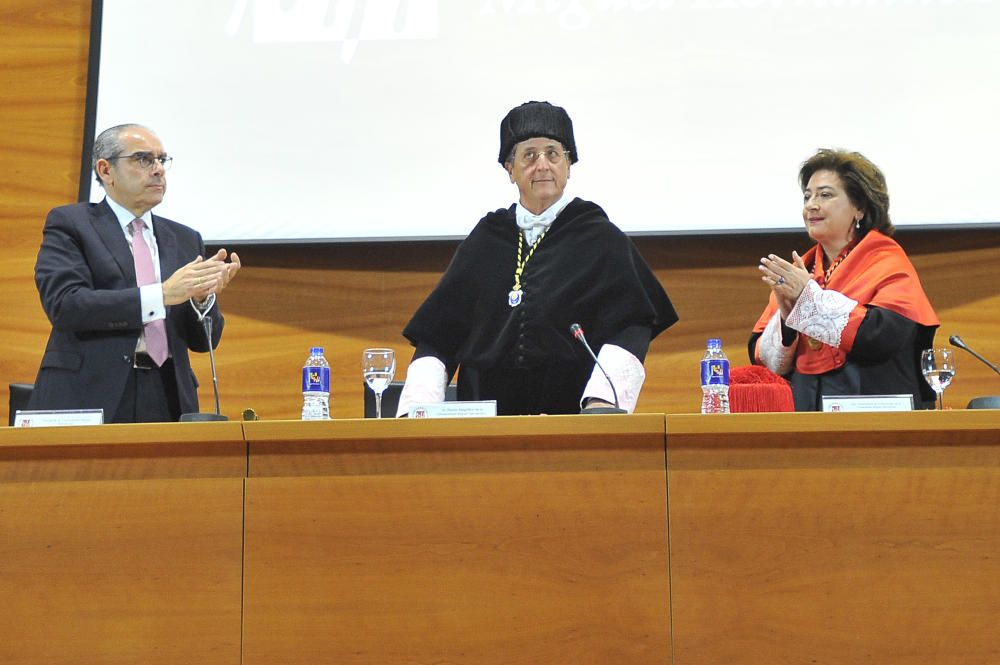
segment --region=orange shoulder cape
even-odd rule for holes
[[[826,288],[843,294],[856,301],[861,308],[872,306],[889,310],[925,326],[938,326],[939,321],[921,285],[915,269],[898,243],[874,229],[866,235],[834,271]],[[811,349],[800,334],[796,356],[796,367],[801,373],[820,374],[844,365],[849,347],[844,350],[823,345],[817,350]],[[762,332],[778,308],[772,292],[768,305],[754,327],[754,332]],[[802,257],[805,264],[815,274],[823,268],[817,257],[821,249],[817,244]],[[863,309],[848,325],[860,325],[863,315]],[[853,342],[854,335],[850,334],[849,341]]]

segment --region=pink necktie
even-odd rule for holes
[[[145,227],[144,220],[137,218],[131,224],[131,228],[135,269],[138,287],[157,282],[150,249],[145,240],[142,232]],[[162,366],[168,356],[168,346],[164,319],[160,319],[145,324],[144,333],[146,349],[148,354],[158,366]]]

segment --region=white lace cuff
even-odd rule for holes
[[[443,362],[434,356],[425,356],[411,362],[409,366],[404,386],[401,392],[396,414],[397,417],[408,414],[411,407],[421,404],[439,403],[445,401],[445,391],[448,378],[446,368]]]
[[[758,341],[757,354],[764,366],[776,374],[785,375],[792,369],[796,344],[788,347],[783,346],[780,313],[776,312],[769,321]]]
[[[645,371],[642,363],[632,354],[621,347],[610,344],[604,344],[598,354],[598,360],[608,373],[617,391],[619,406],[631,414],[634,410],[645,378]],[[581,403],[588,398],[600,399],[613,404],[615,400],[607,379],[596,365],[583,392]]]
[[[842,334],[849,321],[850,314],[859,303],[837,291],[822,289],[815,281],[810,280],[800,295],[786,322],[788,326],[818,341],[835,348],[840,346]]]

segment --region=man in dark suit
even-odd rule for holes
[[[208,341],[198,315],[212,319],[212,347],[218,345],[224,322],[215,300],[241,267],[238,255],[222,249],[207,259],[201,234],[186,226],[150,213],[162,201],[166,188],[165,172],[171,161],[157,135],[143,126],[119,125],[102,132],[95,141],[91,165],[107,196],[100,204],[82,203],[52,209],[47,218],[34,272],[42,305],[53,326],[29,403],[29,409],[76,409],[103,408],[105,422],[161,422],[178,420],[181,413],[198,411],[197,385],[187,351],[208,352]]]

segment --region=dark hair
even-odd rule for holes
[[[863,218],[858,222],[856,233],[858,239],[864,237],[871,229],[876,229],[886,235],[892,235],[895,230],[889,215],[889,197],[885,178],[880,169],[860,153],[834,149],[821,149],[801,165],[799,179],[802,190],[806,189],[813,174],[823,170],[832,171],[838,175],[852,204],[863,212]]]

